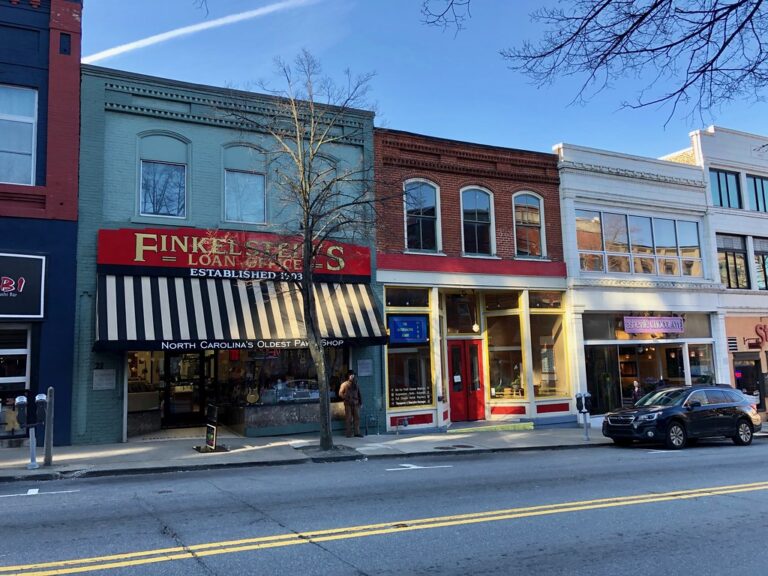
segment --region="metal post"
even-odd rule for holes
[[[589,430],[591,426],[591,424],[589,412],[585,412],[583,413],[584,417],[584,427],[585,439],[586,441],[590,441]]]
[[[47,391],[47,404],[45,424],[45,428],[44,445],[45,449],[44,458],[44,466],[52,466],[52,447],[53,439],[54,417],[54,387],[49,387]]]
[[[30,426],[29,429],[30,460],[26,468],[32,470],[40,468],[36,460],[36,437],[35,426]]]

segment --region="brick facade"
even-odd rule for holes
[[[564,275],[557,156],[552,154],[495,147],[448,140],[387,129],[376,129],[375,136],[377,194],[383,205],[377,231],[379,257],[391,262],[386,256],[405,253],[403,201],[403,184],[407,179],[420,178],[428,180],[439,186],[442,230],[442,253],[451,258],[463,256],[460,191],[465,187],[476,186],[492,192],[495,218],[496,257],[500,259],[472,259],[464,265],[465,271],[486,273]],[[542,197],[544,206],[546,245],[546,262],[536,262],[529,259],[516,261],[512,204],[512,195],[522,191],[530,191]],[[408,258],[401,258],[394,261],[409,269]],[[446,263],[440,260],[426,259],[442,269]],[[425,261],[423,257],[414,255],[421,267]]]
[[[80,74],[81,2],[68,0],[49,0],[49,2],[20,1],[13,6],[5,6],[0,14],[0,27],[4,20],[22,36],[28,32],[31,38],[40,31],[42,40],[36,43],[37,53],[20,55],[9,52],[11,62],[0,57],[0,83],[37,89],[38,96],[37,166],[35,184],[31,186],[0,183],[0,216],[76,221],[77,217]],[[68,52],[62,53],[62,35],[69,35]],[[46,13],[50,9],[49,19]]]

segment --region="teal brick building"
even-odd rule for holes
[[[230,113],[235,107],[255,119],[273,117],[281,101],[271,96],[180,82],[83,65],[76,327],[71,441],[75,444],[117,442],[165,427],[200,426],[215,406],[218,421],[247,436],[317,430],[319,393],[313,364],[306,347],[300,297],[293,282],[300,267],[294,250],[299,229],[295,211],[277,185],[290,168],[273,157],[275,143],[257,121],[244,123]],[[333,238],[317,267],[315,288],[332,386],[332,399],[348,368],[358,371],[369,425],[383,424],[382,343],[387,339],[381,321],[379,297],[369,284],[375,264],[371,239]],[[328,150],[326,160],[331,171],[373,167],[373,113],[351,110],[337,124],[341,136]],[[332,402],[336,418],[344,409]]]

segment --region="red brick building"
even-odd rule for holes
[[[451,422],[492,419],[546,420],[572,420],[567,331],[564,302],[566,269],[563,259],[557,155],[495,147],[441,139],[399,131],[379,129],[375,133],[377,196],[382,203],[377,234],[377,280],[383,287],[390,341],[387,351],[386,372],[388,428],[404,426],[443,427]]]

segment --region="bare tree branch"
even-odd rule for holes
[[[337,84],[323,73],[319,62],[308,51],[303,51],[290,63],[277,59],[276,66],[281,85],[277,90],[261,82],[260,88],[272,96],[268,104],[255,106],[251,96],[234,94],[218,111],[222,118],[241,126],[244,132],[265,134],[269,142],[264,146],[268,158],[271,204],[281,206],[285,216],[278,225],[297,241],[289,248],[302,263],[302,272],[293,287],[301,293],[309,351],[316,367],[321,406],[321,447],[327,450],[333,447],[330,423],[329,384],[321,333],[316,312],[314,292],[314,272],[319,260],[336,257],[328,250],[335,242],[371,243],[380,200],[374,196],[372,154],[365,146],[372,145],[372,123],[369,112],[363,112],[372,74],[356,76],[345,70],[343,83]],[[278,267],[283,266],[276,254],[263,254]]]
[[[559,8],[539,8],[530,17],[545,26],[544,36],[537,42],[528,41],[500,52],[512,68],[530,77],[537,86],[547,85],[564,76],[580,76],[585,79],[573,100],[585,100],[609,86],[620,77],[644,78],[645,84],[635,98],[622,104],[632,109],[660,105],[670,105],[669,119],[683,108],[688,115],[711,115],[722,105],[737,99],[761,100],[768,85],[768,53],[764,39],[768,33],[768,17],[765,0],[560,0]],[[422,13],[430,16],[426,23],[460,27],[469,17],[469,0],[425,0]]]

